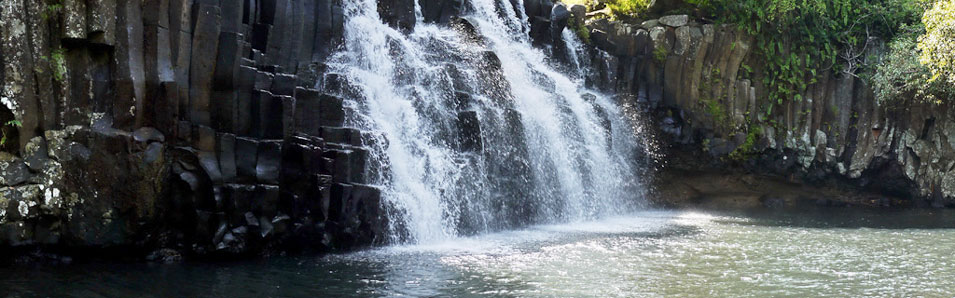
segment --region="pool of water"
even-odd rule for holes
[[[843,209],[824,209],[805,212],[778,212],[648,211],[600,221],[538,226],[525,229],[422,245],[389,247],[341,255],[317,257],[291,257],[233,263],[189,263],[169,265],[128,264],[85,264],[56,267],[0,269],[0,297],[42,296],[231,297],[283,297],[287,296],[340,297],[417,296],[577,297],[584,296],[650,297],[671,296],[687,297],[846,296],[955,296],[955,212],[947,210],[874,211]]]

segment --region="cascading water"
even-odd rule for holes
[[[351,89],[344,95],[348,112],[348,124],[366,131],[365,144],[370,147],[371,183],[382,187],[394,241],[426,242],[534,223],[582,220],[631,210],[642,202],[643,188],[637,163],[642,151],[630,122],[610,98],[581,88],[584,64],[576,61],[571,74],[559,73],[542,51],[531,46],[521,4],[513,8],[509,0],[472,0],[463,20],[453,21],[452,26],[424,24],[418,7],[418,25],[407,35],[384,24],[378,14],[376,0],[356,0],[344,2],[346,20],[344,49],[329,59],[329,71],[345,77]],[[574,36],[565,34],[573,57],[578,55],[579,45]]]

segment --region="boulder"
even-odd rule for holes
[[[21,159],[5,152],[0,152],[0,185],[7,186],[15,186],[26,182],[30,177],[30,173],[28,167]]]
[[[660,17],[658,21],[662,24],[667,26],[674,27],[679,27],[687,25],[689,21],[689,15],[669,15],[667,16]]]
[[[46,167],[49,160],[47,144],[44,138],[38,136],[31,139],[29,143],[24,147],[23,156],[24,163],[34,172],[40,172]]]
[[[572,16],[575,20],[575,24],[583,25],[586,17],[587,10],[586,6],[579,4],[573,4],[575,5],[571,5],[569,10]]]

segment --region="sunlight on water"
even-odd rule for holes
[[[910,297],[952,297],[955,293],[955,211],[934,211],[872,212],[844,209],[826,212],[744,214],[699,212],[646,211],[595,221],[533,226],[523,229],[424,244],[392,246],[338,256],[282,258],[234,264],[186,264],[166,266],[129,265],[85,266],[49,268],[17,273],[0,270],[0,288],[27,296],[122,296],[187,297],[303,296],[312,297],[780,297]]]

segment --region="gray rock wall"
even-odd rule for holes
[[[816,83],[810,84],[799,100],[784,101],[781,105],[769,103],[762,81],[768,75],[761,73],[761,61],[752,54],[754,39],[728,25],[700,24],[680,16],[668,16],[637,25],[600,21],[590,23],[593,46],[613,54],[612,58],[593,54],[594,64],[617,65],[606,71],[615,74],[610,77],[592,76],[592,84],[620,94],[627,100],[644,104],[657,116],[662,129],[675,143],[697,145],[713,159],[743,165],[751,169],[789,176],[793,174],[811,182],[828,183],[846,183],[936,206],[955,203],[955,137],[955,118],[947,105],[911,104],[899,107],[885,107],[877,102],[866,80],[847,74],[821,71]],[[754,143],[746,144],[747,133],[757,136]],[[744,158],[736,162],[730,155],[735,151]],[[877,47],[871,53],[876,57],[880,54]]]
[[[8,138],[0,155],[0,248],[57,247],[130,247],[150,251],[165,247],[155,258],[176,259],[178,254],[250,254],[289,249],[340,250],[383,242],[388,221],[379,215],[380,190],[364,184],[366,152],[360,131],[343,127],[342,93],[348,85],[333,76],[325,76],[323,61],[342,44],[344,18],[341,0],[62,0],[62,6],[47,5],[51,1],[11,0],[0,3],[0,59],[3,63],[0,117],[4,123],[16,119],[22,126],[7,125],[2,129]],[[391,1],[385,7],[404,14],[386,17],[399,28],[413,28],[413,1]],[[461,8],[435,0],[440,10],[428,17],[439,20]]]

